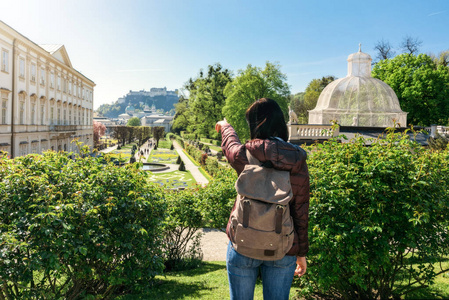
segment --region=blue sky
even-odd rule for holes
[[[111,103],[131,90],[148,90],[152,87],[166,87],[170,90],[180,89],[189,78],[197,76],[199,70],[217,62],[236,73],[250,64],[263,67],[266,61],[277,62],[281,65],[281,71],[286,74],[292,93],[302,92],[312,79],[328,75],[344,77],[347,71],[347,55],[358,51],[358,44],[362,43],[362,51],[375,57],[374,45],[381,39],[387,40],[397,49],[405,36],[417,37],[422,41],[421,53],[435,53],[449,49],[449,0],[443,0],[367,0],[363,1],[309,0],[280,0],[276,1],[256,0],[127,0],[0,0],[1,7],[0,16],[1,20],[37,44],[64,44],[74,67],[96,83],[94,95],[94,109],[104,103]]]

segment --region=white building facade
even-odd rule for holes
[[[57,151],[78,151],[77,146],[71,141],[77,139],[92,148],[93,142],[93,94],[95,83],[91,80],[73,68],[67,53],[63,45],[38,45],[33,42],[4,23],[0,21],[0,44],[1,58],[0,81],[0,151],[6,151],[12,157],[20,156],[32,153],[41,153],[46,150],[51,149]]]

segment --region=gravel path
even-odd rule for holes
[[[226,261],[226,253],[227,247],[229,240],[226,234],[222,231],[215,229],[204,228],[200,230],[204,233],[201,240],[201,248],[203,252],[203,261]]]

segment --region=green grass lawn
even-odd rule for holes
[[[221,147],[213,145],[208,145],[211,150],[214,150],[218,152],[222,151]]]
[[[160,141],[159,139],[158,148],[161,148],[170,149],[172,144],[170,141],[165,140],[161,139]]]
[[[229,289],[225,262],[204,262],[199,268],[185,271],[169,272],[164,276],[158,276],[155,278],[156,284],[147,292],[141,295],[128,295],[116,298],[121,300],[142,299],[156,299],[160,300],[167,299],[205,299],[203,300],[229,299]],[[256,287],[254,299],[263,299],[262,294],[262,287],[259,281]]]
[[[155,281],[155,285],[145,292],[139,295],[131,295],[121,296],[117,298],[121,300],[142,299],[182,299],[186,300],[191,299],[203,299],[207,300],[224,299],[229,299],[229,288],[227,279],[226,264],[223,260],[218,262],[203,262],[200,267],[192,270],[172,272],[168,272],[163,276],[156,276]],[[443,275],[438,276],[435,283],[428,288],[418,291],[411,295],[407,295],[404,299],[449,299],[449,275]],[[259,279],[256,284],[254,300],[263,300],[262,291],[262,285]],[[297,287],[292,286],[290,295],[290,299],[297,299],[296,294]]]
[[[181,187],[188,188],[194,187],[197,183],[189,171],[175,171],[169,172],[159,173],[155,172],[150,175],[147,182],[151,182],[159,184],[165,188],[171,189],[172,188],[177,188]]]
[[[445,273],[441,274],[436,277],[434,283],[427,288],[423,289],[415,290],[417,291],[407,294],[403,299],[449,299],[449,272]],[[444,269],[449,269],[449,258],[445,258],[441,263],[434,264],[437,274],[441,269],[446,270]],[[419,265],[414,265],[415,269]]]
[[[147,162],[156,163],[164,163],[175,164],[177,160],[178,156],[176,150],[171,150],[158,148],[157,150],[152,150],[148,158]]]
[[[122,146],[120,150],[117,150],[117,149],[111,152],[112,153],[131,153],[132,148],[135,144],[137,147],[137,144],[135,143],[130,143],[132,144],[127,144],[124,146]]]

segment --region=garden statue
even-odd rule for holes
[[[298,118],[296,114],[293,110],[292,108],[291,110],[291,106],[287,107],[289,108],[289,124],[297,124],[299,123]]]

